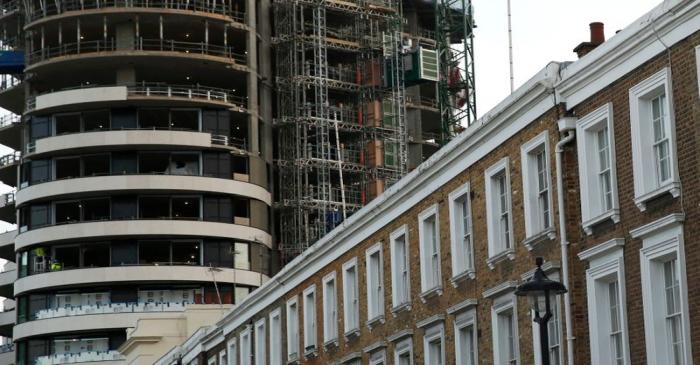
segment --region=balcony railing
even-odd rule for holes
[[[108,351],[90,351],[77,353],[63,354],[57,354],[37,357],[34,361],[34,365],[56,365],[88,362],[111,361],[125,360],[126,359],[122,354],[115,350],[110,350]]]
[[[238,22],[243,22],[246,14],[235,9],[227,5],[230,3],[224,1],[220,2],[203,0],[66,0],[58,2],[45,2],[45,8],[37,7],[29,11],[29,22],[45,17],[59,14],[70,11],[77,11],[98,9],[121,8],[140,8],[159,9],[180,10],[209,13],[227,16]]]
[[[14,151],[14,152],[4,156],[0,157],[0,168],[13,165],[14,164],[19,163],[21,159],[21,152],[19,151]]]
[[[165,303],[113,303],[101,305],[86,305],[47,309],[43,309],[37,312],[35,316],[36,320],[62,317],[101,314],[132,313],[165,312],[180,312],[184,311],[187,305],[192,303],[180,302],[169,302]]]
[[[0,353],[6,353],[14,351],[14,345],[15,344],[12,343],[8,344],[0,345]]]
[[[14,87],[20,84],[22,80],[12,75],[8,74],[3,74],[1,75],[0,76],[0,91],[4,91]]]
[[[10,205],[14,205],[15,201],[15,192],[10,192],[12,193],[8,193],[0,195],[0,208],[2,208]]]
[[[182,98],[195,100],[220,102],[230,104],[241,109],[246,109],[247,105],[247,98],[233,94],[232,90],[220,88],[197,85],[172,85],[164,83],[153,83],[142,82],[135,84],[127,85],[127,92],[129,96],[144,96]],[[27,100],[26,107],[27,112],[36,109],[36,98],[41,95],[68,90],[87,89],[99,87],[114,87],[119,85],[106,85],[85,84],[77,86],[71,87],[51,91],[37,95],[30,96]]]
[[[247,150],[247,143],[246,139],[242,138],[231,137],[223,135],[212,135],[211,140],[212,145],[220,145],[232,147],[237,148],[243,150]]]
[[[21,122],[21,118],[19,115],[15,114],[11,113],[13,114],[7,114],[1,117],[0,118],[0,128],[2,128],[16,124]]]
[[[246,55],[234,52],[233,47],[208,44],[203,42],[185,42],[172,40],[156,39],[146,39],[140,37],[134,40],[133,48],[123,50],[132,51],[150,51],[177,52],[185,54],[198,54],[228,58],[234,60],[237,64],[245,65],[247,61]],[[72,55],[88,54],[117,51],[116,42],[112,39],[106,40],[98,40],[67,43],[61,44],[60,46],[40,48],[30,53],[28,62],[31,64],[57,57]]]
[[[14,0],[10,1],[7,1],[3,3],[1,8],[0,9],[0,17],[3,16],[13,13],[19,10],[19,4],[20,4],[19,0]]]

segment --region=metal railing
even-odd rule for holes
[[[20,4],[19,0],[10,0],[12,1],[7,1],[2,3],[0,10],[0,17],[9,14],[13,13],[19,10],[19,4]]]
[[[187,305],[195,303],[179,302],[151,303],[145,303],[116,303],[73,306],[56,308],[44,309],[38,311],[35,315],[35,319],[45,319],[63,317],[99,314],[132,313],[165,312],[180,312],[184,311]]]
[[[98,9],[121,8],[141,8],[158,9],[179,10],[210,13],[227,16],[238,22],[244,22],[245,14],[231,7],[224,1],[220,2],[203,0],[66,0],[58,2],[45,2],[45,8],[38,7],[31,9],[28,13],[28,20],[31,22],[48,16],[57,15],[66,12]]]
[[[0,128],[2,128],[16,124],[21,122],[21,116],[16,114],[11,113],[13,114],[7,114],[1,117],[0,118]]]
[[[0,345],[0,353],[6,353],[14,351],[14,345],[13,343],[9,343],[9,344]]]
[[[438,108],[438,103],[436,99],[426,97],[422,96],[405,96],[406,104],[416,106],[426,107],[436,109]]]
[[[12,192],[0,195],[0,208],[2,208],[10,205],[14,205],[15,201],[15,193],[13,192]]]
[[[223,135],[212,135],[211,139],[211,143],[215,145],[220,145],[238,148],[238,149],[247,150],[247,143],[246,139],[242,138],[231,137]]]
[[[349,66],[327,66],[326,69],[328,79],[349,83],[355,84],[357,81],[357,74],[356,70],[353,66],[347,65]],[[312,63],[308,63],[304,65],[306,75],[312,77],[316,77],[316,69]]]
[[[88,362],[111,361],[124,360],[127,358],[115,350],[110,350],[108,351],[89,351],[77,353],[57,354],[37,357],[34,361],[34,365],[57,365],[77,363]]]
[[[126,48],[124,51],[152,51],[175,52],[186,54],[200,54],[228,58],[242,65],[246,64],[247,58],[245,54],[237,53],[233,51],[233,47],[208,44],[204,42],[188,42],[160,39],[146,39],[139,37],[134,40],[133,47]],[[34,51],[29,54],[28,59],[29,64],[35,63],[57,57],[73,55],[87,54],[118,51],[115,40],[111,39],[109,40],[98,40],[64,43],[59,46],[41,48]]]
[[[4,91],[14,87],[18,85],[22,82],[22,80],[10,74],[3,74],[1,75],[0,76],[0,91]]]
[[[141,82],[136,84],[126,85],[128,96],[145,96],[164,97],[181,98],[221,102],[233,105],[238,108],[243,109],[247,109],[247,98],[240,96],[234,94],[232,90],[220,88],[197,85],[172,85],[164,83],[155,83]],[[87,89],[99,87],[114,87],[120,85],[107,85],[83,84],[81,85],[54,90],[40,94],[29,96],[26,102],[26,111],[33,111],[36,107],[36,97],[48,94],[62,91],[82,89]]]
[[[4,156],[0,157],[0,168],[3,167],[9,166],[20,162],[21,158],[21,151],[14,151],[14,152]]]

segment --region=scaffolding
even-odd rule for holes
[[[401,28],[402,29],[401,0],[357,0],[353,1],[313,0],[275,0],[274,5],[275,34],[273,41],[276,51],[277,114],[275,120],[277,140],[278,193],[276,207],[279,225],[278,237],[283,261],[288,262],[406,173],[407,152]]]

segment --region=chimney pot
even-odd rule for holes
[[[594,23],[590,23],[590,31],[591,43],[596,44],[594,45],[599,45],[605,42],[604,23],[600,22],[592,22]]]

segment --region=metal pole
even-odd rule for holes
[[[511,0],[507,0],[507,8],[508,28],[509,50],[509,54],[510,76],[510,88],[511,94],[514,90],[514,80],[513,57],[513,46],[512,35],[511,12]]]

